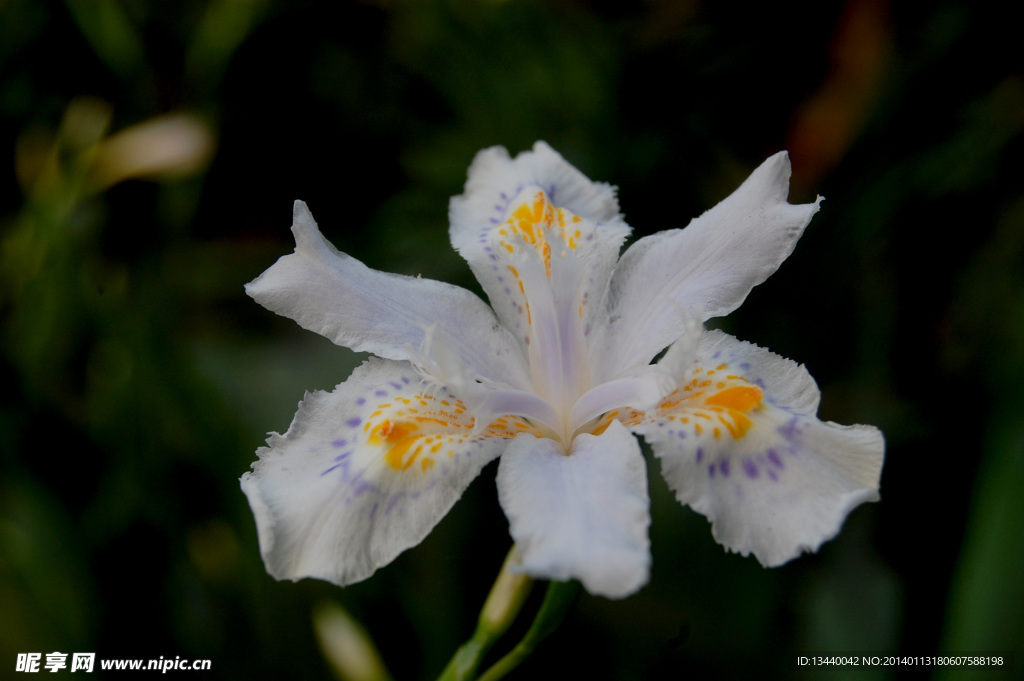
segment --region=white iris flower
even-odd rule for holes
[[[257,520],[262,555],[269,572],[278,579],[320,578],[342,585],[359,581],[424,539],[488,462],[500,456],[497,491],[521,559],[517,569],[533,577],[558,580],[579,579],[589,592],[618,599],[634,592],[648,581],[650,512],[645,461],[635,434],[648,441],[679,501],[709,518],[715,539],[732,551],[754,555],[766,566],[777,566],[835,536],[847,514],[861,502],[877,500],[884,445],[882,434],[873,426],[842,426],[816,418],[820,392],[803,366],[721,332],[704,330],[704,320],[729,313],[788,256],[821,202],[793,206],[787,202],[790,165],[785,152],[770,157],[730,196],[686,227],[641,238],[618,257],[630,229],[620,214],[613,187],[590,181],[543,142],[512,159],[501,146],[480,151],[470,168],[464,193],[450,201],[451,241],[479,279],[492,307],[467,290],[445,283],[375,271],[332,247],[321,235],[304,203],[296,201],[292,229],[298,246],[245,288],[258,303],[343,346],[375,354],[332,392],[307,393],[285,435],[272,434],[241,484]]]

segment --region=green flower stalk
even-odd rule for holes
[[[469,641],[459,648],[439,678],[439,681],[462,681],[475,678],[476,672],[485,656],[500,637],[507,631],[518,615],[532,588],[533,580],[524,574],[511,571],[509,567],[518,563],[518,557],[515,546],[510,551],[480,613],[476,629]]]

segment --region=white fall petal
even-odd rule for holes
[[[417,372],[408,363],[371,358],[332,392],[307,393],[287,433],[270,437],[251,473],[243,475],[241,482],[257,521],[260,545],[268,572],[280,580],[315,577],[343,585],[361,580],[408,548],[420,543],[459,498],[483,467],[501,453],[501,439],[471,434],[473,423],[455,397],[443,391],[432,394],[423,391]]]
[[[847,514],[861,502],[877,500],[884,445],[880,431],[867,425],[846,427],[816,419],[819,391],[805,368],[749,343],[742,342],[717,330],[703,334],[697,357],[683,378],[687,383],[642,417],[633,430],[643,435],[661,461],[663,474],[679,501],[711,519],[714,538],[729,549],[744,555],[753,553],[766,568],[781,565],[805,551],[814,551],[838,532]]]
[[[296,201],[292,228],[297,247],[245,288],[256,301],[345,347],[377,354],[332,392],[308,394],[285,435],[272,434],[242,485],[256,518],[261,550],[269,573],[280,579],[316,577],[345,585],[365,578],[426,536],[488,462],[499,456],[498,494],[521,557],[518,569],[539,579],[579,579],[592,594],[624,598],[647,582],[650,566],[646,469],[635,434],[649,441],[678,500],[710,518],[714,537],[732,551],[754,554],[766,566],[778,565],[835,536],[852,507],[877,498],[884,444],[880,431],[870,426],[845,427],[817,420],[818,389],[804,367],[721,333],[704,331],[703,320],[730,312],[788,256],[820,203],[788,204],[789,160],[783,152],[768,159],[728,198],[683,228],[640,239],[618,258],[628,233],[611,186],[592,182],[540,141],[533,149],[512,159],[500,146],[480,152],[472,164],[464,194],[451,200],[451,243],[467,261],[490,299],[490,306],[468,291],[440,282],[377,272],[333,248],[322,236],[304,203]]]
[[[556,444],[525,434],[514,439],[501,457],[498,475],[499,500],[510,521],[510,532],[518,547],[521,571],[563,581],[575,578],[591,593],[612,598],[626,597],[647,582],[650,562],[648,527],[650,522],[645,463],[637,440],[617,421],[599,436],[585,434],[576,437],[571,455],[566,456]]]

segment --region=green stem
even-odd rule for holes
[[[539,611],[532,625],[522,640],[508,653],[481,675],[477,681],[497,681],[514,669],[531,654],[541,641],[555,631],[574,602],[580,586],[578,581],[551,582]]]
[[[437,681],[469,681],[475,678],[478,669],[484,657],[493,645],[505,632],[519,613],[531,589],[533,580],[524,575],[509,571],[510,566],[518,562],[518,555],[514,546],[509,553],[481,611],[476,628],[471,638],[458,649]]]

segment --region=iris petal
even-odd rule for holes
[[[603,326],[597,355],[606,373],[598,378],[602,380],[630,367],[647,363],[686,329],[678,310],[696,311],[704,320],[736,310],[754,286],[764,281],[788,257],[807,224],[817,211],[820,200],[810,204],[791,205],[787,201],[791,165],[785,151],[766,159],[737,190],[713,208],[691,222],[685,229],[664,231],[638,240],[623,254],[612,279],[607,324]]]
[[[705,333],[696,359],[677,390],[652,411],[622,415],[623,422],[645,437],[662,463],[663,474],[679,501],[710,518],[715,539],[730,549],[745,555],[752,553],[767,567],[779,565],[806,551],[812,551],[837,534],[848,513],[862,502],[876,501],[885,445],[880,432],[871,426],[842,426],[817,419],[818,389],[804,367],[718,331]]]
[[[647,581],[650,567],[648,528],[650,522],[645,463],[636,439],[620,424],[614,423],[601,437],[586,434],[575,437],[571,454],[567,456],[552,442],[523,435],[514,440],[501,458],[498,475],[499,498],[510,523],[510,531],[519,549],[522,570],[530,575],[555,580],[579,579],[590,593],[613,598],[622,598],[636,591]]]
[[[342,585],[361,581],[409,547],[418,544],[447,512],[483,467],[501,453],[506,439],[531,430],[527,424],[509,418],[477,434],[473,417],[454,395],[424,386],[410,364],[373,358],[333,391],[307,394],[286,434],[271,434],[251,472],[240,481],[256,518],[261,550],[268,572],[279,579],[321,578]]]
[[[522,388],[527,374],[524,356],[507,330],[501,326],[485,303],[469,291],[447,283],[380,272],[337,250],[323,237],[304,203],[295,201],[292,230],[296,240],[295,252],[281,258],[270,268],[246,286],[246,292],[264,307],[287,317],[343,346],[395,360],[410,359],[410,352],[422,346],[425,329],[435,325],[447,331],[460,357],[481,376]]]

